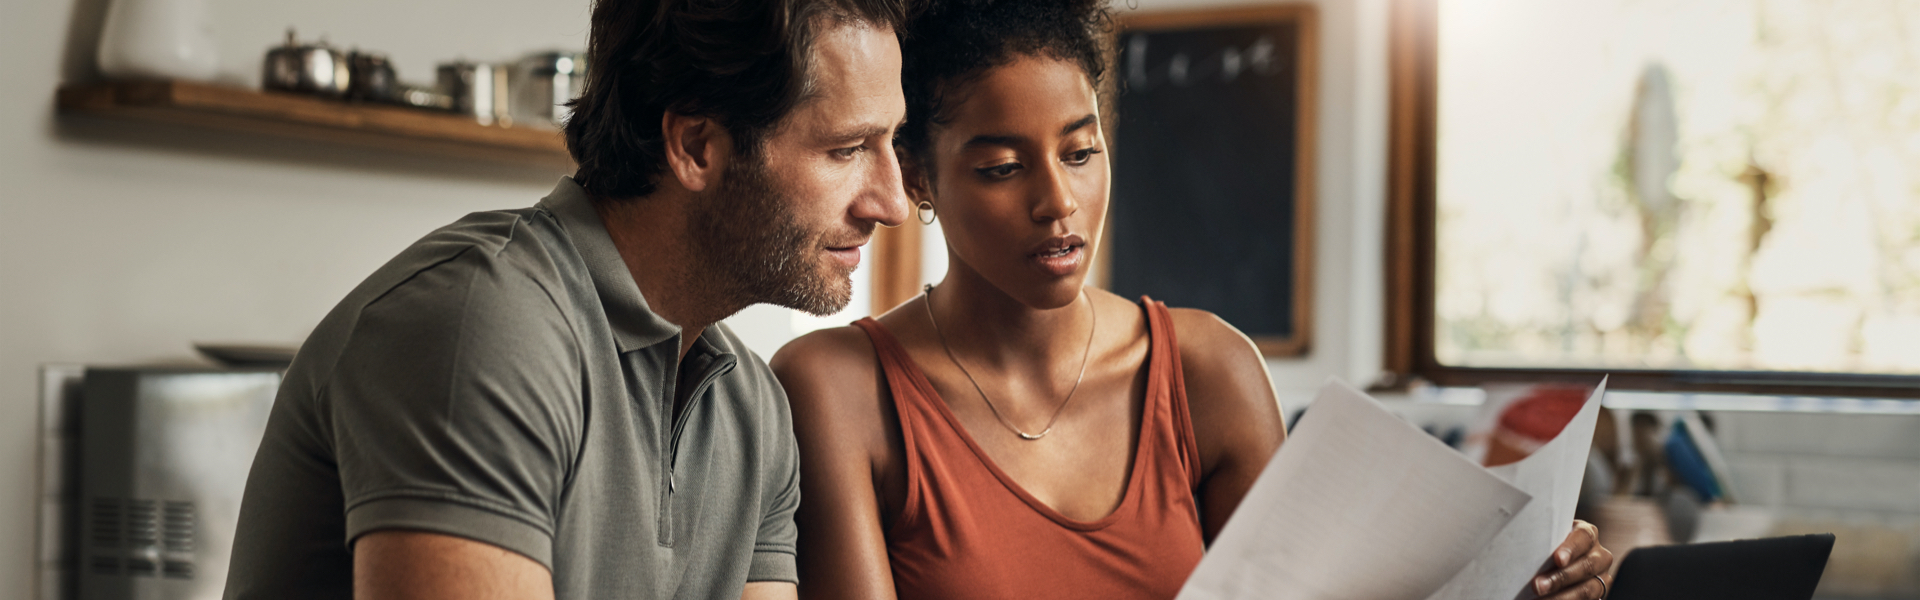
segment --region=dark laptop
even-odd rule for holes
[[[1627,555],[1616,575],[1608,600],[1810,600],[1821,577],[1836,538],[1831,533],[1749,540],[1637,548]]]

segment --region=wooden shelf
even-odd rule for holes
[[[415,152],[464,159],[472,159],[573,170],[561,133],[545,128],[484,126],[465,116],[395,106],[352,103],[292,94],[178,81],[139,81],[63,85],[58,91],[57,106],[61,114],[86,115],[193,126],[309,141]]]

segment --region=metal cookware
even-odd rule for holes
[[[509,91],[509,66],[505,65],[459,61],[440,64],[437,69],[438,89],[450,97],[453,111],[473,116],[477,122],[483,125],[511,126],[513,121]]]
[[[399,104],[411,107],[447,111],[453,110],[453,104],[451,96],[433,87],[405,83],[401,83],[397,90]]]
[[[264,89],[317,95],[334,98],[343,97],[348,91],[352,75],[346,55],[328,46],[322,41],[311,44],[298,43],[294,30],[289,28],[285,45],[267,50],[263,68],[262,84]]]
[[[394,70],[384,54],[354,50],[349,54],[347,60],[350,72],[349,82],[346,97],[351,100],[386,103],[400,103],[400,87]]]
[[[515,124],[539,124],[552,127],[562,127],[570,115],[570,107],[565,105],[579,94],[585,81],[586,59],[582,52],[548,51],[529,54],[517,62],[510,77],[513,91],[511,106]]]

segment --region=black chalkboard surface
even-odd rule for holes
[[[1149,14],[1124,19],[1119,37],[1117,116],[1113,133],[1113,171],[1109,242],[1109,288],[1127,298],[1146,294],[1171,306],[1208,309],[1254,338],[1268,356],[1304,354],[1310,325],[1310,239],[1314,14],[1309,6],[1287,5],[1252,9]]]

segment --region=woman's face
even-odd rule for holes
[[[1049,58],[1021,57],[949,92],[948,122],[935,128],[929,145],[931,198],[958,269],[969,269],[1014,299],[1034,308],[1056,308],[1073,302],[1079,293],[1100,235],[1109,194],[1109,167],[1096,94],[1084,72],[1073,63]]]

